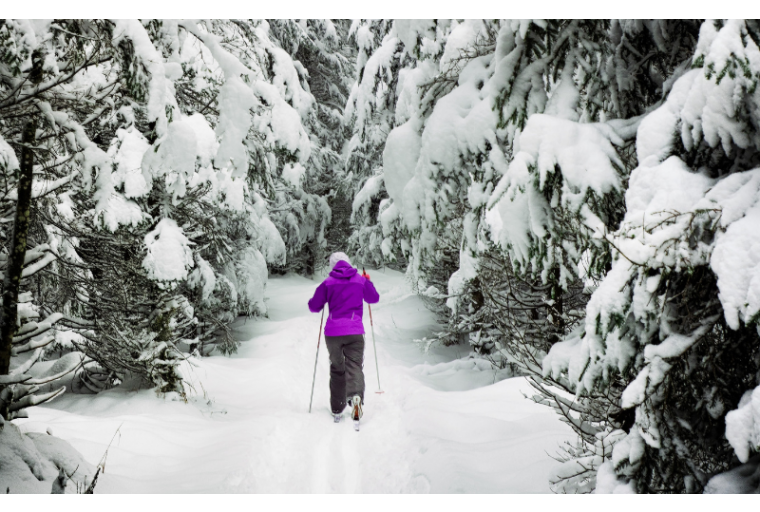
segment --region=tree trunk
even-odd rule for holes
[[[17,306],[19,291],[19,286],[22,274],[27,246],[27,237],[30,219],[30,208],[31,204],[34,156],[31,147],[34,143],[36,130],[36,121],[29,121],[25,126],[23,131],[17,206],[13,238],[3,283],[2,300],[3,300],[0,321],[0,376],[9,374],[12,340],[17,328]],[[7,419],[9,403],[0,402],[0,415]],[[0,385],[0,394],[4,388]]]

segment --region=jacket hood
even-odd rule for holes
[[[335,266],[329,275],[332,277],[340,279],[348,279],[352,277],[357,273],[357,269],[353,268],[350,264],[345,261],[340,261],[336,262]]]

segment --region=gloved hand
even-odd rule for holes
[[[363,268],[363,270],[361,276],[371,281],[370,276]]]

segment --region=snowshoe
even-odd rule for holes
[[[342,419],[342,413],[338,413],[340,414],[334,414],[334,423],[340,423]]]

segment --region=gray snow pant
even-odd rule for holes
[[[331,408],[334,415],[342,412],[346,405],[347,397],[360,396],[363,404],[365,387],[364,376],[362,371],[365,341],[363,335],[330,336],[325,337],[330,359],[330,376]]]

